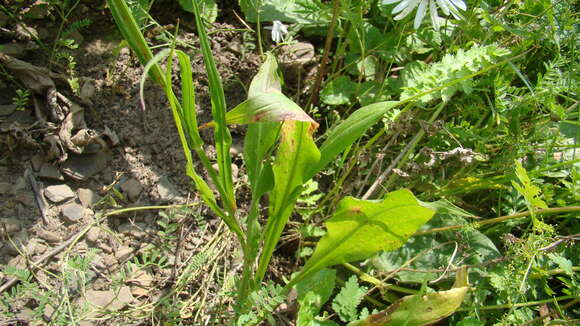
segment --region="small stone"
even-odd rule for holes
[[[157,186],[157,190],[159,194],[160,200],[165,201],[170,201],[175,199],[179,197],[179,193],[176,188],[169,180],[167,177],[164,176],[159,179],[159,183]]]
[[[91,154],[69,154],[69,158],[62,165],[61,172],[73,179],[79,181],[85,181],[106,168],[108,163],[112,156],[111,151],[105,149],[97,153]]]
[[[102,251],[108,254],[114,253],[113,252],[113,250],[108,244],[104,243],[99,243],[98,246]]]
[[[148,295],[153,284],[154,279],[150,274],[145,271],[141,270],[135,272],[132,278],[128,281],[131,285],[131,292],[134,296],[138,297],[142,296],[146,296]]]
[[[120,263],[122,263],[127,259],[128,259],[133,252],[133,248],[132,248],[128,246],[122,246],[116,250],[115,255],[115,256]]]
[[[62,184],[63,185],[58,185],[50,186],[46,187],[46,188],[44,192],[46,197],[53,202],[56,203],[62,202],[62,201],[73,198],[76,195],[68,185]]]
[[[0,116],[8,116],[12,114],[17,108],[17,106],[15,105],[9,104],[11,105],[0,105]]]
[[[93,244],[98,242],[100,236],[101,230],[97,227],[91,227],[87,233],[85,237],[86,237],[87,241],[93,243]]]
[[[44,229],[41,229],[38,233],[39,238],[40,238],[50,243],[56,243],[61,241],[61,238],[55,232]]]
[[[8,195],[12,192],[12,188],[13,188],[11,184],[6,182],[0,182],[0,195]]]
[[[38,242],[35,247],[34,254],[36,255],[40,255],[45,253],[48,248],[45,244]]]
[[[134,300],[134,297],[132,296],[130,288],[127,286],[123,286],[117,291],[110,290],[108,291],[100,291],[90,290],[86,291],[85,296],[86,301],[91,305],[100,309],[104,309],[112,311],[116,311],[122,309]]]
[[[62,206],[61,210],[62,210],[63,217],[70,223],[75,223],[82,219],[84,216],[84,207],[80,205],[75,203],[70,203],[72,204],[67,204]]]
[[[84,208],[92,208],[94,204],[96,204],[101,198],[100,196],[90,189],[84,188],[79,188],[77,191],[78,198]]]
[[[21,226],[20,222],[16,219],[12,218],[0,218],[0,237],[4,238],[6,235],[10,235],[14,233],[18,232],[21,230]]]
[[[83,84],[80,92],[80,96],[82,99],[89,100],[94,96],[96,90],[91,80],[86,80]]]
[[[41,168],[44,163],[44,159],[42,155],[40,154],[36,154],[32,156],[31,161],[32,167],[35,172],[38,172]]]
[[[233,163],[231,165],[232,172],[232,176],[235,180],[238,177],[239,173],[239,169],[237,165]]]
[[[47,162],[43,163],[40,169],[39,176],[41,178],[53,180],[63,181],[64,177],[57,167],[54,165]]]
[[[110,270],[117,266],[118,265],[117,261],[115,257],[111,255],[108,255],[104,257],[103,262]]]
[[[118,232],[123,234],[126,235],[130,235],[136,238],[140,239],[144,238],[147,234],[144,230],[145,226],[144,223],[139,223],[135,224],[129,223],[123,223],[125,224],[121,224],[118,228]]]
[[[121,188],[125,194],[127,194],[129,200],[133,201],[137,199],[143,190],[143,186],[136,179],[132,178],[128,180],[121,184]]]
[[[231,156],[233,157],[237,156],[241,154],[243,150],[242,145],[240,142],[233,142],[231,146],[229,151]]]
[[[33,194],[29,191],[22,191],[15,194],[14,199],[18,202],[22,204],[27,207],[33,207],[36,205],[35,202],[35,198]]]

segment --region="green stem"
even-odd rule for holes
[[[522,303],[514,303],[495,305],[485,306],[477,308],[477,310],[483,311],[487,310],[491,310],[508,309],[525,307],[541,305],[546,303],[550,303],[573,299],[578,299],[574,296],[562,296],[562,297],[533,301]],[[470,311],[473,309],[467,308],[461,308],[456,311]]]
[[[488,219],[486,220],[465,225],[455,225],[443,227],[435,228],[424,231],[419,231],[412,235],[415,236],[419,236],[453,230],[461,229],[469,225],[480,227],[485,225],[499,223],[508,220],[525,217],[531,215],[530,211],[523,212],[511,215]],[[534,211],[535,214],[559,214],[573,212],[580,212],[580,206],[570,206],[566,207],[551,208],[543,209],[539,209]]]

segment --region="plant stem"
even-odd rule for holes
[[[511,215],[503,216],[489,219],[471,224],[455,225],[443,227],[435,228],[424,231],[420,231],[416,232],[413,236],[421,236],[440,232],[460,229],[468,225],[473,225],[476,227],[480,227],[485,225],[499,223],[507,220],[519,218],[524,217],[531,215],[531,211],[526,211],[524,212],[518,213]],[[580,212],[580,206],[567,206],[569,207],[564,207],[541,209],[533,211],[536,214],[557,214],[573,212]]]
[[[526,307],[533,306],[541,305],[547,303],[551,303],[555,301],[557,302],[565,300],[574,299],[578,299],[574,296],[562,296],[562,297],[533,301],[522,303],[512,303],[496,305],[486,306],[481,307],[476,309],[481,311],[486,310],[491,310],[506,309]],[[470,311],[470,309],[466,308],[461,308],[456,311]]]
[[[322,61],[319,66],[316,79],[311,91],[310,103],[306,106],[307,110],[312,106],[318,105],[319,95],[319,91],[324,77],[333,37],[334,37],[335,27],[336,27],[339,14],[340,0],[333,0],[333,14],[326,39],[325,44]]]
[[[377,188],[385,179],[391,172],[395,167],[399,168],[404,165],[407,161],[410,155],[413,151],[418,142],[425,136],[425,132],[422,127],[417,134],[413,138],[405,147],[401,153],[393,160],[389,166],[377,179],[371,186],[364,195],[361,199],[368,199],[375,192]],[[428,123],[433,123],[437,118],[441,112],[444,107],[446,106],[446,102],[441,102],[437,108],[428,121]],[[387,181],[385,186],[383,189],[387,187],[394,180],[394,175],[391,175]]]

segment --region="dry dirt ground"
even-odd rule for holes
[[[236,270],[235,244],[218,221],[200,205],[184,171],[185,162],[164,93],[150,81],[145,84],[146,111],[140,109],[139,84],[143,69],[127,48],[120,47],[120,37],[105,6],[81,4],[75,11],[76,17],[91,18],[92,24],[72,34],[80,48],[68,52],[76,59],[75,74],[79,81],[80,94],[73,94],[66,83],[66,69],[49,62],[58,21],[51,22],[48,16],[26,20],[26,27],[40,36],[40,45],[22,32],[0,34],[0,43],[27,46],[0,61],[0,220],[0,284],[1,290],[0,325],[67,324],[71,319],[82,325],[149,324],[159,316],[197,323],[203,315],[218,316],[227,303],[215,295],[231,289],[231,272]],[[244,34],[231,25],[215,24],[211,36],[214,53],[230,107],[245,100],[245,88],[259,67],[259,56],[244,49]],[[194,78],[196,85],[199,121],[209,121],[209,103],[204,65],[197,49],[197,38],[188,24],[182,24],[179,40],[190,46],[182,46],[192,57]],[[38,79],[51,78],[55,85],[32,90],[27,103],[21,107],[14,106],[16,90],[26,88],[26,70]],[[243,170],[240,154],[243,129],[233,128],[234,171]],[[189,204],[179,209],[141,209],[137,207]],[[14,31],[18,29],[11,19],[3,19],[2,31]],[[24,279],[14,282],[15,270],[30,272]],[[163,43],[162,33],[147,35],[156,43]],[[118,209],[128,209],[123,213],[107,214]],[[202,136],[211,140],[211,130]],[[207,309],[197,315],[200,305]],[[190,16],[183,16],[184,21],[192,21]],[[244,185],[238,182],[242,195]],[[19,66],[24,72],[14,72]]]

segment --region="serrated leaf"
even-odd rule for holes
[[[365,319],[349,323],[348,326],[417,326],[430,325],[435,323],[450,315],[458,309],[463,301],[468,290],[467,269],[465,267],[457,271],[455,284],[451,290],[432,293],[424,295],[415,295],[407,296],[399,300],[380,313],[374,314]]]
[[[358,318],[358,313],[356,309],[361,302],[368,289],[364,287],[359,286],[357,277],[353,274],[345,284],[333,301],[332,306],[333,310],[337,313],[340,319],[344,322],[350,321]]]
[[[386,195],[385,199],[379,202],[375,201],[361,200],[351,197],[347,197],[340,201],[334,214],[326,223],[327,232],[319,242],[312,257],[307,261],[299,278],[326,267],[342,263],[366,259],[380,251],[394,250],[402,246],[413,233],[433,216],[433,210],[421,206],[410,191],[405,189],[392,192]]]

